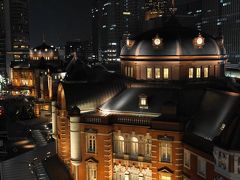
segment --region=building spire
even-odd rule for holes
[[[42,38],[43,43],[47,42],[45,40],[45,33],[43,31],[43,37],[42,35],[43,40]]]

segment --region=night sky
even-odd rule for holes
[[[87,40],[91,38],[91,4],[92,0],[30,0],[30,45],[35,46],[41,44],[43,38],[43,33],[45,34],[46,40],[48,44],[59,45],[64,45],[66,41],[76,39]]]

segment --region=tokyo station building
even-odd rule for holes
[[[171,18],[166,26],[158,29],[154,29],[137,36],[129,37],[121,53],[121,74],[114,73],[99,65],[90,68],[79,61],[72,62],[71,67],[64,81],[59,84],[57,102],[52,102],[52,113],[53,135],[56,140],[58,156],[69,171],[73,179],[80,180],[170,180],[207,179],[211,180],[240,179],[240,138],[239,87],[233,82],[224,76],[224,68],[227,58],[222,39],[213,37],[205,33],[183,27],[177,23],[175,19]]]

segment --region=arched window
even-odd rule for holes
[[[135,156],[138,155],[138,139],[136,137],[132,137],[131,142],[131,155]]]
[[[141,173],[140,172],[138,179],[139,180],[144,180],[144,175]]]
[[[130,173],[127,171],[125,172],[125,176],[124,180],[130,180]]]
[[[117,145],[117,153],[120,154],[124,154],[125,149],[124,145],[125,147],[124,138],[123,136],[118,136]]]

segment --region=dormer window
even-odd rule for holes
[[[143,94],[139,96],[139,108],[142,109],[148,109],[148,100],[146,95]]]

